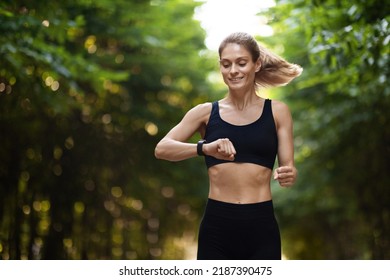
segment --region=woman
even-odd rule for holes
[[[302,67],[291,64],[260,46],[250,34],[237,32],[232,34],[223,40],[219,48],[220,70],[228,90],[227,96],[217,102],[201,104],[189,110],[182,120],[156,145],[155,154],[157,158],[172,161],[180,161],[200,155],[205,157],[209,178],[209,192],[207,206],[200,226],[197,259],[281,259],[281,248],[279,228],[274,216],[270,184],[275,159],[277,154],[279,167],[275,169],[273,177],[283,187],[293,186],[298,174],[294,165],[293,136],[293,127],[291,115],[288,108],[284,103],[261,98],[255,93],[258,88],[285,85],[302,73]],[[202,138],[197,144],[186,142],[198,131]]]

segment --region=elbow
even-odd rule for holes
[[[164,144],[164,139],[157,144],[154,151],[154,155],[156,159],[168,160],[167,159],[167,151]]]
[[[156,146],[154,151],[154,155],[156,159],[163,159],[161,148],[159,144],[156,145],[158,146]]]
[[[178,161],[177,157],[172,149],[171,141],[168,139],[163,138],[156,146],[154,152],[155,158],[163,160],[172,161]]]

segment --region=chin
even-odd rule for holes
[[[246,85],[242,80],[240,83],[230,83],[227,85],[231,88],[238,89],[244,89],[248,87],[247,83]]]

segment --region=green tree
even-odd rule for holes
[[[1,1],[0,6],[0,125],[1,140],[0,157],[0,256],[4,259],[125,259],[184,258],[186,240],[193,241],[199,207],[205,195],[205,171],[196,160],[186,162],[180,170],[171,163],[163,163],[154,159],[153,150],[157,141],[190,107],[206,98],[210,88],[206,81],[206,76],[211,67],[208,57],[204,53],[204,32],[193,18],[194,8],[200,4],[189,1],[110,1],[106,0],[92,1],[83,0],[45,3],[41,1]]]
[[[294,85],[281,90],[280,94],[291,107],[295,123],[296,147],[296,160],[299,171],[299,180],[294,188],[286,192],[277,192],[277,198],[280,202],[278,214],[282,227],[285,254],[292,259],[390,259],[390,179],[388,172],[390,165],[390,87],[387,80],[389,76],[390,4],[378,0],[344,2],[329,0],[318,1],[294,0],[278,2],[275,8],[266,14],[272,18],[276,36],[268,40],[268,44],[284,49],[284,55],[305,67],[304,73]]]

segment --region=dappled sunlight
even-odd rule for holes
[[[272,190],[283,239],[283,259],[389,259],[389,196],[390,86],[385,78],[389,76],[389,19],[381,1],[340,2],[336,7],[332,0],[300,5],[294,2],[252,1],[247,5],[232,1],[223,1],[226,12],[220,12],[222,1],[210,1],[202,7],[202,1],[116,1],[75,1],[71,5],[65,1],[14,1],[0,4],[0,138],[0,260],[27,259],[195,259],[198,228],[207,194],[207,171],[200,157],[181,162],[157,161],[154,155],[155,144],[195,105],[223,98],[227,89],[220,75],[216,48],[225,32],[233,32],[237,27],[257,36],[273,51],[304,67],[304,73],[288,87],[258,90],[261,97],[281,100],[289,106],[294,120],[295,163],[299,173],[296,186],[286,189],[272,181]],[[194,143],[200,138],[197,133],[189,142]],[[217,8],[207,13],[206,6]]]
[[[89,35],[85,41],[84,46],[87,49],[88,53],[92,54],[96,52],[97,50],[96,40],[96,36],[92,35]]]
[[[147,122],[145,125],[145,129],[148,134],[152,136],[153,136],[157,135],[158,131],[158,128],[156,124],[155,126],[155,124],[151,122]]]

